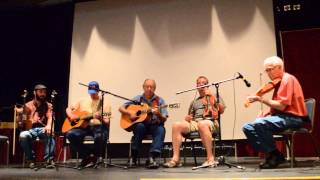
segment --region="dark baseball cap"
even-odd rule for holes
[[[88,87],[88,93],[90,94],[94,94],[98,93],[99,89],[99,86],[98,82],[94,81],[90,81],[92,82],[89,82]]]
[[[47,89],[47,87],[45,85],[41,84],[37,84],[36,86],[35,84],[34,90]]]

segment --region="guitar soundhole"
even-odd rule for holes
[[[141,110],[137,111],[136,116],[139,116],[143,113],[140,111]]]
[[[71,122],[71,125],[74,126],[79,123],[77,122],[80,120],[75,120]]]

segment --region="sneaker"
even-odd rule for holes
[[[155,169],[159,168],[159,164],[157,162],[153,157],[149,157],[147,161],[146,162],[146,167],[149,169]]]
[[[55,167],[55,163],[53,159],[49,160],[48,160],[45,167],[48,169],[50,169]]]
[[[78,167],[75,167],[79,170],[81,170],[87,167],[87,165],[91,162],[90,157],[85,158],[83,159]]]
[[[32,160],[29,164],[29,168],[32,169],[36,168],[35,167],[35,162],[33,161]]]

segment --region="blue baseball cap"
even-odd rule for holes
[[[90,81],[92,82],[89,82],[88,87],[88,93],[90,94],[94,94],[98,93],[99,89],[99,86],[98,82],[94,81]]]

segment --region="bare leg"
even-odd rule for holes
[[[198,121],[198,130],[201,137],[202,142],[206,150],[207,156],[207,160],[209,161],[213,161],[214,159],[214,154],[212,150],[213,149],[212,134],[210,128],[211,124],[208,122],[204,121],[200,121],[199,123]]]
[[[178,162],[180,159],[180,147],[182,143],[182,134],[190,132],[189,131],[189,123],[184,121],[180,122],[177,122],[173,124],[172,131],[172,137],[173,155],[172,160],[176,162]]]

